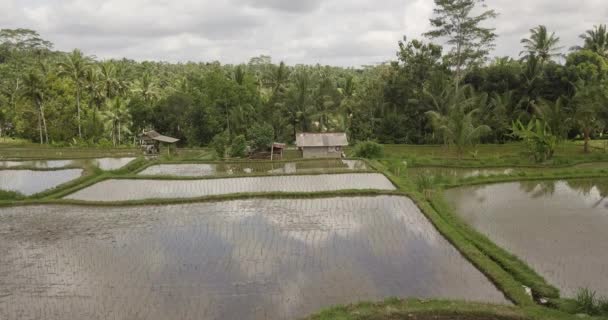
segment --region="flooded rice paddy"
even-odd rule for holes
[[[4,208],[0,210],[0,319],[116,319],[288,319],[299,318],[328,306],[366,300],[380,300],[391,296],[459,299],[500,303],[507,303],[501,293],[436,231],[410,199],[396,196],[285,200],[256,199],[214,203],[128,207],[36,206]]]
[[[436,167],[415,167],[407,168],[407,174],[412,176],[425,175],[437,175],[451,178],[464,179],[474,177],[500,175],[516,175],[522,173],[533,173],[543,171],[541,172],[547,173],[579,169],[608,169],[608,162],[598,162],[594,163],[584,163],[566,167],[551,167],[545,168],[523,167],[503,167],[481,168]]]
[[[190,176],[194,177],[201,176],[226,175],[256,173],[284,174],[295,173],[316,173],[359,170],[368,170],[365,162],[358,160],[317,160],[293,162],[260,162],[213,164],[163,164],[151,166],[139,173],[141,175],[160,175],[183,176]]]
[[[77,167],[93,166],[98,167],[103,170],[115,170],[121,168],[135,159],[134,157],[114,158],[106,158],[83,159],[61,160],[38,160],[12,161],[4,160],[0,161],[0,169],[7,168],[26,167],[44,169],[50,168]]]
[[[467,222],[499,245],[523,259],[550,283],[558,287],[564,296],[573,297],[579,288],[586,287],[596,291],[600,295],[608,296],[608,179],[536,182],[516,182],[450,189],[445,192],[446,199]]]
[[[27,196],[35,194],[58,186],[80,177],[83,173],[83,169],[66,169],[64,170],[41,171],[31,170],[0,170],[0,190],[12,191],[20,193]]]
[[[364,189],[392,190],[396,189],[384,175],[375,173],[354,173],[350,174],[331,174],[313,175],[283,176],[248,177],[192,180],[159,180],[137,179],[112,179],[103,181],[69,195],[65,198],[70,199],[90,201],[121,201],[151,199],[188,198],[239,193],[284,192],[311,192]]]

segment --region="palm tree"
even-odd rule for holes
[[[97,115],[99,111],[101,104],[104,103],[105,99],[103,83],[101,80],[100,72],[98,68],[91,67],[85,71],[84,88],[89,96],[89,109],[93,111],[93,115],[94,135],[98,134],[97,129]]]
[[[541,99],[539,103],[534,106],[535,110],[539,117],[543,119],[553,134],[557,137],[558,141],[564,140],[570,128],[571,119],[569,107],[565,98],[559,97],[555,102],[544,99]]]
[[[270,75],[270,81],[272,86],[272,90],[273,96],[282,88],[287,81],[289,76],[289,72],[284,62],[282,60],[279,65],[273,69],[273,71]]]
[[[286,112],[294,131],[294,138],[298,130],[307,131],[311,129],[310,116],[314,109],[314,102],[312,98],[312,87],[313,81],[309,70],[302,68],[294,73],[292,82],[288,92],[288,98]]]
[[[109,131],[114,147],[115,146],[122,143],[123,133],[130,133],[131,119],[130,113],[129,113],[127,108],[128,102],[118,97],[117,97],[112,100],[108,100],[106,110],[102,112],[102,118],[103,118],[106,130]]]
[[[71,79],[75,86],[76,90],[77,117],[79,138],[82,138],[81,119],[81,109],[80,102],[83,86],[84,88],[85,76],[86,70],[90,68],[91,58],[84,55],[79,49],[74,49],[73,52],[65,56],[63,61],[59,63],[59,75]]]
[[[574,114],[574,118],[583,135],[584,141],[584,152],[589,153],[589,141],[592,132],[603,127],[604,124],[600,116],[600,111],[605,105],[608,99],[605,89],[606,84],[596,79],[588,82],[580,80],[576,85],[576,93],[573,99],[574,104],[576,107]]]
[[[145,72],[140,79],[136,81],[134,87],[133,92],[139,94],[146,103],[151,104],[159,95],[157,82],[154,80],[149,72]]]
[[[48,145],[49,142],[47,126],[44,110],[44,106],[46,82],[46,77],[44,73],[38,70],[30,70],[23,78],[22,96],[31,100],[37,110],[38,120],[39,141],[42,145],[45,141]],[[43,71],[46,68],[42,67]],[[43,131],[44,133],[44,140],[43,137]]]
[[[482,102],[487,100],[487,98],[476,94],[472,88],[468,85],[461,87],[457,87],[453,84],[446,84],[450,87],[446,91],[448,92],[447,99],[443,100],[442,105],[437,105],[436,111],[429,111],[426,113],[430,120],[435,132],[442,136],[445,144],[456,146],[458,156],[461,157],[465,147],[470,145],[474,145],[483,136],[491,132],[490,127],[484,124],[478,125],[477,114],[481,111],[480,106]],[[437,98],[433,101],[440,101]]]
[[[579,46],[572,48],[578,50],[584,49],[592,51],[608,59],[608,31],[606,25],[593,26],[595,27],[591,30],[587,30],[584,34],[578,36],[585,41],[583,47]]]
[[[117,74],[115,66],[110,62],[106,62],[101,64],[99,76],[100,80],[102,83],[105,99],[111,99],[118,95],[121,90],[121,83],[117,78]]]
[[[553,31],[550,35],[545,25],[539,25],[539,26],[530,30],[530,38],[525,38],[520,41],[524,46],[525,50],[520,53],[520,55],[526,53],[526,57],[535,56],[539,58],[542,63],[549,60],[553,57],[560,56],[559,50],[562,48],[557,46],[558,45],[560,38],[555,36]]]

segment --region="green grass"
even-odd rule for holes
[[[431,300],[390,298],[379,302],[361,302],[349,305],[331,307],[304,318],[308,320],[398,320],[402,319],[413,320],[540,320],[558,320],[579,319],[580,317],[549,309],[536,306],[532,307],[519,307],[447,300]],[[602,319],[594,317],[586,317],[586,319]]]
[[[566,142],[557,147],[553,160],[540,164],[534,162],[529,156],[525,154],[526,150],[522,143],[494,144],[485,144],[472,147],[459,158],[455,148],[441,145],[384,145],[385,159],[397,159],[407,161],[408,166],[428,166],[432,165],[445,166],[477,167],[516,166],[561,166],[587,162],[608,161],[608,154],[604,149],[594,148],[590,154],[583,153],[583,147],[576,142]]]

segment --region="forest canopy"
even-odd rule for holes
[[[521,54],[516,57],[490,58],[494,41],[499,36],[491,26],[497,13],[482,6],[480,0],[435,0],[436,9],[430,24],[434,27],[421,39],[404,39],[396,44],[396,59],[377,65],[352,68],[316,65],[291,66],[273,61],[269,56],[254,57],[240,65],[223,64],[217,61],[174,63],[120,59],[102,60],[76,49],[71,52],[55,51],[51,42],[42,38],[36,31],[27,29],[2,29],[0,36],[0,135],[57,145],[79,145],[84,144],[121,145],[134,143],[136,135],[151,128],[179,139],[183,146],[206,146],[220,133],[231,140],[235,137],[249,137],[252,129],[271,126],[275,141],[293,143],[296,132],[346,131],[351,141],[373,140],[382,143],[405,143],[416,144],[447,143],[461,147],[479,142],[500,143],[518,138],[513,132],[513,124],[542,121],[546,131],[560,139],[577,137],[586,138],[602,135],[607,122],[608,33],[605,25],[591,26],[589,30],[581,30],[580,43],[561,43],[559,37],[545,26],[532,27],[529,36],[521,40]]]

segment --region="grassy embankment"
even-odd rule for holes
[[[453,158],[454,154],[441,157],[435,153],[439,147],[425,146],[404,146],[403,151],[393,146],[387,153],[387,158],[381,161],[387,172],[403,182],[399,184],[410,190],[415,190],[423,195],[427,202],[438,215],[461,235],[511,275],[518,282],[532,289],[535,298],[547,298],[550,306],[569,313],[581,312],[581,303],[571,299],[560,298],[558,290],[549,284],[531,268],[518,258],[496,245],[486,237],[472,228],[456,215],[443,199],[442,189],[460,186],[526,180],[545,180],[591,178],[608,178],[608,171],[604,168],[572,168],[573,164],[607,161],[605,150],[596,148],[592,154],[584,154],[577,144],[571,143],[562,147],[555,160],[540,165],[528,163],[519,159],[512,160],[506,150],[513,152],[519,150],[517,145],[506,145],[503,150],[496,146],[484,146],[484,155],[477,154],[475,158],[469,157]],[[407,166],[429,164],[436,166],[454,168],[506,166],[514,167],[521,166],[530,166],[531,170],[522,170],[509,174],[504,174],[463,178],[418,176],[408,175]],[[411,161],[395,158],[395,154],[405,156],[409,152]],[[485,266],[476,265],[482,270],[490,270]],[[449,240],[457,238],[446,235]],[[419,157],[426,160],[416,162]],[[496,156],[499,151],[503,152]]]

